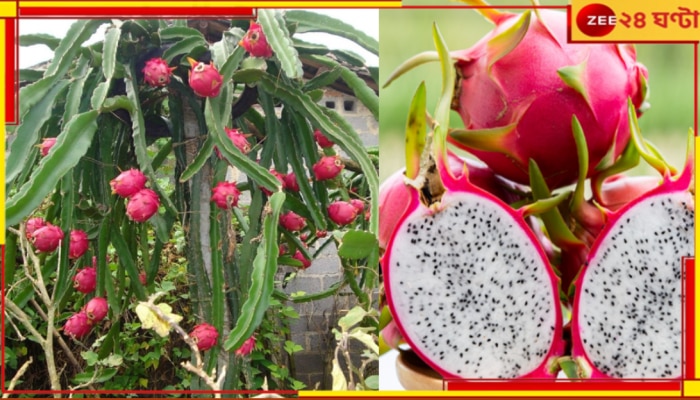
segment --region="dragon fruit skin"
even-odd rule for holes
[[[60,227],[46,223],[46,226],[37,229],[32,233],[31,240],[32,243],[37,252],[41,253],[52,252],[57,249],[64,237],[64,234]]]
[[[239,43],[252,57],[268,58],[273,55],[273,51],[266,38],[261,25],[255,22],[251,22],[249,29]]]
[[[292,256],[292,258],[296,259],[302,263],[302,269],[306,269],[311,266],[312,263],[310,259],[309,261],[298,248]]]
[[[28,219],[25,225],[25,234],[27,239],[31,239],[34,232],[38,229],[43,227],[47,225],[47,222],[43,218],[39,217],[34,217],[29,219]]]
[[[572,320],[572,356],[577,362],[584,376],[596,379],[625,378],[638,379],[653,378],[676,379],[681,377],[681,342],[682,338],[681,311],[681,257],[694,255],[694,197],[691,192],[693,162],[690,155],[683,171],[675,178],[666,172],[661,183],[616,211],[607,213],[607,223],[591,247],[585,266],[575,283],[576,290]]]
[[[147,61],[142,71],[144,75],[144,80],[150,87],[162,87],[168,85],[170,82],[170,77],[172,73],[177,67],[169,67],[167,63],[164,59],[155,57]]]
[[[88,250],[89,244],[88,236],[84,231],[80,230],[72,230],[70,233],[69,256],[70,259],[75,259],[79,258]]]
[[[333,147],[334,143],[334,142],[327,138],[320,130],[321,129],[315,129],[313,133],[316,143],[322,148],[329,148]]]
[[[188,73],[189,79],[189,84],[195,94],[201,97],[217,97],[219,94],[223,85],[223,77],[216,68],[213,63],[207,64],[200,62],[188,57],[187,59],[192,68]]]
[[[358,210],[352,203],[344,201],[335,201],[329,205],[327,209],[329,218],[336,224],[340,226],[344,226],[349,224],[354,221],[358,214]]]
[[[147,180],[146,176],[140,171],[132,168],[121,173],[109,182],[113,192],[121,197],[127,198],[133,195],[145,187]]]
[[[286,187],[284,176],[283,174],[278,172],[273,168],[268,171],[277,179],[277,180],[282,188]],[[261,186],[260,188],[267,196],[271,196],[273,192],[266,188]]]
[[[312,167],[314,175],[318,181],[327,180],[332,179],[339,175],[344,168],[344,164],[340,158],[337,154],[336,156],[324,156],[316,163]]]
[[[203,324],[196,325],[193,329],[189,334],[195,341],[199,350],[204,351],[208,350],[216,345],[219,334],[215,327],[211,325],[206,323],[201,323]]]
[[[141,223],[146,221],[158,212],[160,201],[156,192],[150,189],[141,189],[127,200],[126,212],[127,216],[133,221]]]
[[[247,356],[251,354],[254,348],[256,343],[256,339],[255,336],[251,336],[250,338],[246,339],[240,347],[234,351],[235,355],[240,357]]]
[[[93,324],[97,323],[103,320],[106,316],[108,312],[108,303],[106,299],[102,297],[94,297],[85,305],[84,310],[87,316],[90,323]]]
[[[237,206],[240,195],[240,192],[237,187],[235,182],[229,182],[221,181],[212,190],[211,200],[221,209],[230,209]]]
[[[75,339],[85,336],[89,333],[91,329],[91,325],[89,319],[87,315],[84,311],[81,311],[68,318],[63,328],[64,333],[71,337]]]
[[[306,220],[301,216],[297,214],[292,211],[290,211],[280,215],[279,221],[281,226],[290,231],[299,231],[303,229],[306,225]]]
[[[297,180],[296,174],[294,172],[290,172],[290,173],[284,175],[283,180],[285,189],[286,189],[293,192],[299,192],[300,190],[299,184]]]
[[[96,268],[92,267],[86,267],[86,268],[79,270],[76,274],[73,279],[73,287],[78,291],[85,294],[91,293],[95,290],[97,281],[96,274]]]
[[[243,154],[248,154],[251,150],[251,146],[247,139],[251,135],[242,133],[240,130],[233,128],[225,128],[225,132],[227,136],[232,142]],[[219,159],[222,159],[223,157],[219,150],[215,146],[215,151]]]
[[[500,152],[478,149],[466,143],[461,144],[457,135],[448,139],[454,144],[468,150],[490,166],[496,173],[519,183],[528,184],[528,162],[535,159],[551,189],[575,182],[578,172],[576,147],[571,130],[571,117],[575,114],[583,127],[588,145],[589,172],[612,150],[615,157],[620,154],[629,138],[629,128],[626,116],[627,98],[631,97],[637,109],[641,108],[646,92],[647,69],[637,62],[634,47],[626,44],[567,44],[567,18],[565,13],[551,10],[539,10],[542,21],[533,14],[529,21],[521,19],[521,14],[500,13],[494,19],[496,27],[470,49],[451,53],[461,78],[456,110],[462,117],[466,130],[500,129],[507,134],[492,137],[492,147],[497,147]],[[529,28],[518,43],[518,23],[529,23]],[[505,43],[502,34],[509,35],[511,42]],[[512,44],[518,44],[507,52]]]
[[[55,145],[57,139],[54,137],[52,138],[44,138],[42,142],[39,146],[40,148],[40,152],[43,157],[47,156],[52,147]]]

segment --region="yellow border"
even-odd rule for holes
[[[7,23],[13,23],[3,19],[0,19],[0,31],[2,36],[2,40],[0,40],[0,73],[3,77],[0,81],[0,91],[3,95],[3,99],[0,103],[0,117],[3,122],[2,127],[2,137],[3,139],[0,144],[0,153],[5,154],[5,140],[7,136],[6,133],[5,123],[7,120],[5,113],[5,103],[6,83],[4,78],[7,68],[12,68],[13,66],[7,66],[6,61],[5,28]],[[0,180],[0,199],[2,199],[3,208],[0,211],[0,226],[3,226],[0,230],[0,244],[5,245],[5,212],[4,199],[6,198],[5,189],[5,162],[0,162],[0,173],[2,177]]]

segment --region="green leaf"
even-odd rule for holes
[[[371,390],[378,390],[379,388],[379,376],[377,375],[372,375],[370,376],[365,378],[364,382],[367,388]]]
[[[22,119],[21,125],[17,128],[16,137],[12,143],[10,149],[10,154],[7,158],[5,163],[7,167],[5,179],[9,186],[19,173],[26,169],[25,163],[27,163],[32,147],[38,142],[41,128],[44,124],[51,116],[54,104],[57,97],[68,85],[69,81],[65,80],[61,80],[46,93],[44,95],[40,101],[36,103]]]
[[[108,368],[104,369],[101,369],[96,373],[90,371],[86,372],[80,373],[74,376],[73,382],[79,384],[86,383],[91,381],[97,383],[107,382],[115,376],[118,370],[115,368]]]
[[[34,34],[19,35],[19,46],[46,45],[49,49],[54,50],[57,48],[60,43],[60,39],[54,36],[44,33],[38,33]]]
[[[369,313],[360,306],[356,306],[347,312],[347,314],[338,320],[338,325],[343,332],[349,332],[351,328],[361,322]]]
[[[117,50],[121,33],[120,28],[116,26],[109,28],[105,36],[103,56],[103,73],[107,82],[111,80],[114,74],[116,61]]]
[[[36,82],[42,78],[44,74],[44,71],[28,69],[20,69],[19,72],[19,80],[22,81]]]
[[[68,173],[81,159],[91,144],[93,135],[97,128],[96,120],[98,115],[98,111],[91,111],[78,115],[66,124],[50,153],[40,161],[39,165],[33,171],[30,178],[6,204],[6,225],[11,226],[18,223],[40,205],[46,196],[54,189],[56,184],[64,174]]]
[[[302,10],[291,10],[286,12],[285,16],[287,21],[296,25],[295,33],[314,32],[322,32],[342,37],[351,40],[373,54],[378,56],[379,50],[379,46],[378,41],[365,33],[344,22],[334,18],[316,13]]]
[[[82,44],[92,36],[99,26],[107,21],[101,20],[81,19],[72,24],[65,36],[56,48],[54,53],[54,57],[45,74],[47,76],[55,75],[60,76],[64,74],[76,58],[78,53],[82,50]]]
[[[128,245],[123,234],[116,225],[112,225],[111,241],[119,257],[119,262],[125,269],[131,280],[131,285],[135,292],[138,299],[144,301],[146,298],[146,293],[144,287],[140,284],[139,277],[139,271]]]
[[[107,94],[109,90],[109,81],[105,82],[98,84],[95,90],[91,99],[91,107],[94,109],[100,109],[106,98]]]
[[[426,145],[427,131],[426,106],[426,93],[425,82],[422,81],[415,93],[409,108],[409,113],[406,126],[405,144],[405,165],[406,163],[405,175],[410,179],[416,179],[420,171],[420,162]]]
[[[279,252],[277,241],[277,232],[279,216],[285,197],[284,192],[276,192],[269,199],[270,210],[264,218],[262,239],[255,258],[253,262],[252,281],[247,298],[242,307],[240,315],[234,327],[224,345],[225,350],[229,351],[239,348],[245,340],[249,338],[261,323],[268,308],[274,289],[275,275],[277,271],[277,259]]]
[[[164,51],[162,58],[166,60],[167,64],[171,62],[175,56],[182,54],[187,54],[197,47],[207,45],[206,41],[200,36],[190,36],[176,43],[171,47]]]
[[[212,154],[214,146],[214,140],[211,136],[207,136],[207,138],[204,142],[201,148],[197,154],[194,158],[191,164],[187,166],[181,175],[179,180],[182,184],[187,181],[193,177],[203,166]]]
[[[296,79],[303,77],[303,68],[297,51],[292,42],[286,27],[277,19],[275,15],[278,11],[271,9],[263,9],[258,9],[258,20],[261,25],[268,42],[274,52],[275,56],[278,58],[285,73],[289,78]]]
[[[335,67],[330,70],[325,71],[317,75],[313,78],[305,83],[304,87],[301,89],[305,92],[308,92],[317,89],[330,85],[336,81],[340,76],[341,72],[341,68]]]
[[[362,259],[368,257],[372,251],[374,247],[378,246],[378,242],[375,235],[364,231],[359,231],[351,230],[346,232],[338,249],[338,255],[341,257],[351,259]]]

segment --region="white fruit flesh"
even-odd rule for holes
[[[607,375],[620,378],[672,378],[681,376],[681,290],[681,257],[694,254],[694,216],[693,197],[687,192],[655,195],[641,201],[623,213],[600,239],[600,245],[591,257],[581,284],[577,315],[582,344],[588,358],[597,369]]]
[[[531,372],[541,365],[553,344],[557,321],[557,293],[547,265],[532,238],[517,221],[515,216],[493,201],[474,194],[460,192],[446,194],[442,200],[443,210],[434,214],[417,212],[402,223],[395,235],[389,259],[388,289],[395,316],[411,346],[440,369],[452,375],[467,378],[514,378]]]

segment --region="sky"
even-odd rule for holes
[[[341,20],[353,26],[378,40],[378,24],[379,14],[377,9],[315,9],[314,12],[322,13]],[[332,35],[317,33],[303,33],[295,36],[302,40],[325,45],[332,48],[351,50],[362,56],[370,66],[378,66],[378,57],[370,53],[348,40]],[[44,19],[40,20],[19,19],[19,34],[40,33],[47,33],[60,38],[64,36],[69,27],[75,20]],[[26,68],[50,59],[53,54],[45,45],[28,46],[19,48],[19,68]],[[104,28],[101,28],[87,43],[97,42],[103,39]]]

